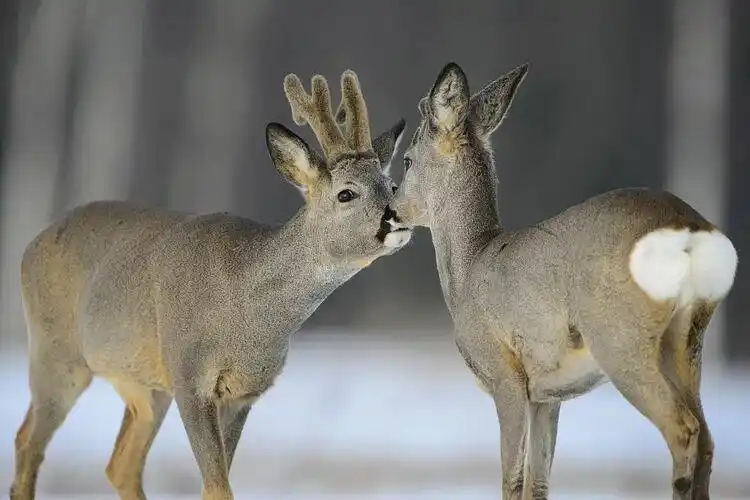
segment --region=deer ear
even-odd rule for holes
[[[266,139],[268,151],[275,166],[285,179],[299,189],[304,195],[319,181],[323,162],[316,153],[309,148],[305,141],[284,126],[278,123],[269,123],[266,128]]]
[[[422,97],[419,102],[417,107],[420,114],[422,118],[425,118],[429,116],[429,101],[428,97]]]
[[[380,162],[382,170],[388,176],[392,160],[397,150],[404,133],[406,125],[405,119],[400,119],[395,125],[372,141],[373,148]]]
[[[488,136],[496,130],[505,118],[519,87],[528,71],[528,64],[523,64],[502,76],[488,85],[470,99],[470,118],[478,133],[483,136]]]
[[[456,63],[449,63],[442,70],[428,96],[429,111],[434,125],[445,132],[449,132],[464,121],[468,113],[469,102],[470,98],[468,81],[462,69]]]

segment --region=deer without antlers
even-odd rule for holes
[[[396,214],[387,221],[394,227],[428,226],[431,231],[443,295],[454,321],[456,345],[475,376],[494,400],[500,424],[503,499],[547,498],[561,402],[585,393],[608,381],[660,430],[673,456],[672,490],[675,500],[708,499],[713,444],[700,402],[701,347],[703,334],[715,309],[733,286],[738,257],[730,240],[689,205],[671,193],[637,189],[621,189],[598,195],[538,224],[516,231],[503,231],[496,206],[496,176],[489,138],[502,122],[527,71],[526,65],[514,69],[472,96],[464,72],[454,63],[445,67],[427,96],[420,100],[421,123],[404,155],[406,173],[392,206]]]
[[[110,380],[127,405],[111,460],[105,472],[122,499],[143,499],[142,474],[147,453],[174,397],[203,479],[203,499],[232,499],[228,476],[237,445],[251,405],[271,386],[285,364],[290,337],[329,294],[378,257],[391,254],[409,242],[410,230],[382,232],[380,219],[395,190],[387,170],[406,123],[402,120],[375,140],[371,140],[367,110],[356,75],[348,70],[341,77],[342,105],[351,118],[342,132],[334,121],[327,82],[321,75],[312,77],[312,96],[306,93],[296,75],[287,76],[283,85],[296,122],[309,124],[323,149],[324,158],[283,125],[272,123],[266,129],[267,146],[276,169],[304,194],[305,205],[284,225],[273,227],[226,213],[195,215],[145,208],[118,201],[96,202],[83,205],[42,232],[26,249],[21,268],[22,289],[29,339],[31,403],[16,440],[16,473],[10,493],[11,500],[33,500],[36,481],[46,446],[94,375]]]

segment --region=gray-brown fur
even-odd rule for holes
[[[279,123],[267,127],[267,142],[274,164],[285,177],[305,193],[306,203],[287,223],[274,227],[226,213],[198,215],[143,208],[119,201],[96,202],[79,207],[41,233],[26,249],[20,273],[29,334],[31,404],[16,439],[16,472],[10,495],[12,500],[34,499],[36,478],[48,442],[95,374],[109,380],[127,403],[122,425],[106,474],[122,499],[143,499],[142,474],[147,452],[174,397],[203,478],[203,499],[232,499],[227,475],[251,404],[271,386],[284,367],[290,337],[332,291],[380,256],[391,254],[408,241],[408,231],[384,242],[376,237],[382,214],[393,195],[393,184],[385,171],[404,128],[403,121],[370,143],[366,111],[354,74],[347,71],[345,91],[357,98],[343,97],[358,118],[351,126],[352,147],[344,143],[331,112],[324,78],[314,77],[314,106],[304,105],[303,89],[287,85],[295,116],[311,124],[326,154],[322,157]],[[345,203],[336,196],[343,188],[359,196]]]
[[[673,487],[675,499],[707,499],[713,444],[699,403],[700,340],[717,303],[695,302],[679,308],[675,300],[654,301],[635,284],[627,262],[637,240],[662,227],[712,232],[714,226],[674,194],[643,189],[620,189],[596,196],[535,225],[516,231],[503,231],[496,206],[496,176],[489,135],[501,124],[528,69],[521,65],[471,97],[465,75],[456,64],[446,65],[427,97],[418,102],[422,119],[404,156],[407,171],[392,206],[402,225],[430,227],[444,299],[454,320],[458,349],[482,386],[495,400],[500,425],[504,499],[548,498],[548,479],[554,453],[560,404],[564,400],[584,393],[608,380],[661,431],[674,457]]]

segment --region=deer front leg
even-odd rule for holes
[[[499,422],[501,438],[501,453],[503,493],[503,500],[520,500],[523,494],[524,486],[524,468],[526,449],[526,437],[528,430],[528,410],[529,404],[527,395],[526,378],[520,364],[510,351],[504,348],[504,356],[500,366],[496,367],[496,377],[492,389],[492,393],[496,408]]]
[[[220,425],[218,408],[216,402],[209,397],[197,393],[191,390],[181,390],[175,392],[175,399],[195,457],[201,472],[203,483],[202,500],[232,500],[233,496],[228,479],[228,471]]]
[[[500,427],[503,500],[519,500],[523,498],[524,480],[524,466],[526,447],[527,419],[527,402],[524,393],[515,387],[506,386],[495,390],[494,397]]]
[[[560,406],[560,402],[542,403],[533,403],[529,403],[529,438],[527,444],[525,483],[524,497],[536,500],[547,500],[549,492],[549,476],[553,460],[556,441]]]
[[[221,408],[221,423],[223,440],[228,474],[231,469],[236,449],[251,407],[250,404],[242,403],[244,404],[228,405]]]

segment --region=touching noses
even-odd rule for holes
[[[391,209],[390,205],[386,205],[383,215],[381,217],[380,226],[377,232],[377,237],[382,243],[389,233],[401,231],[407,229],[401,222],[401,220],[393,209]]]
[[[400,228],[400,224],[401,220],[398,216],[395,210],[391,209],[390,204],[385,207],[384,213],[382,217],[382,220],[388,223],[389,227],[395,229]]]

